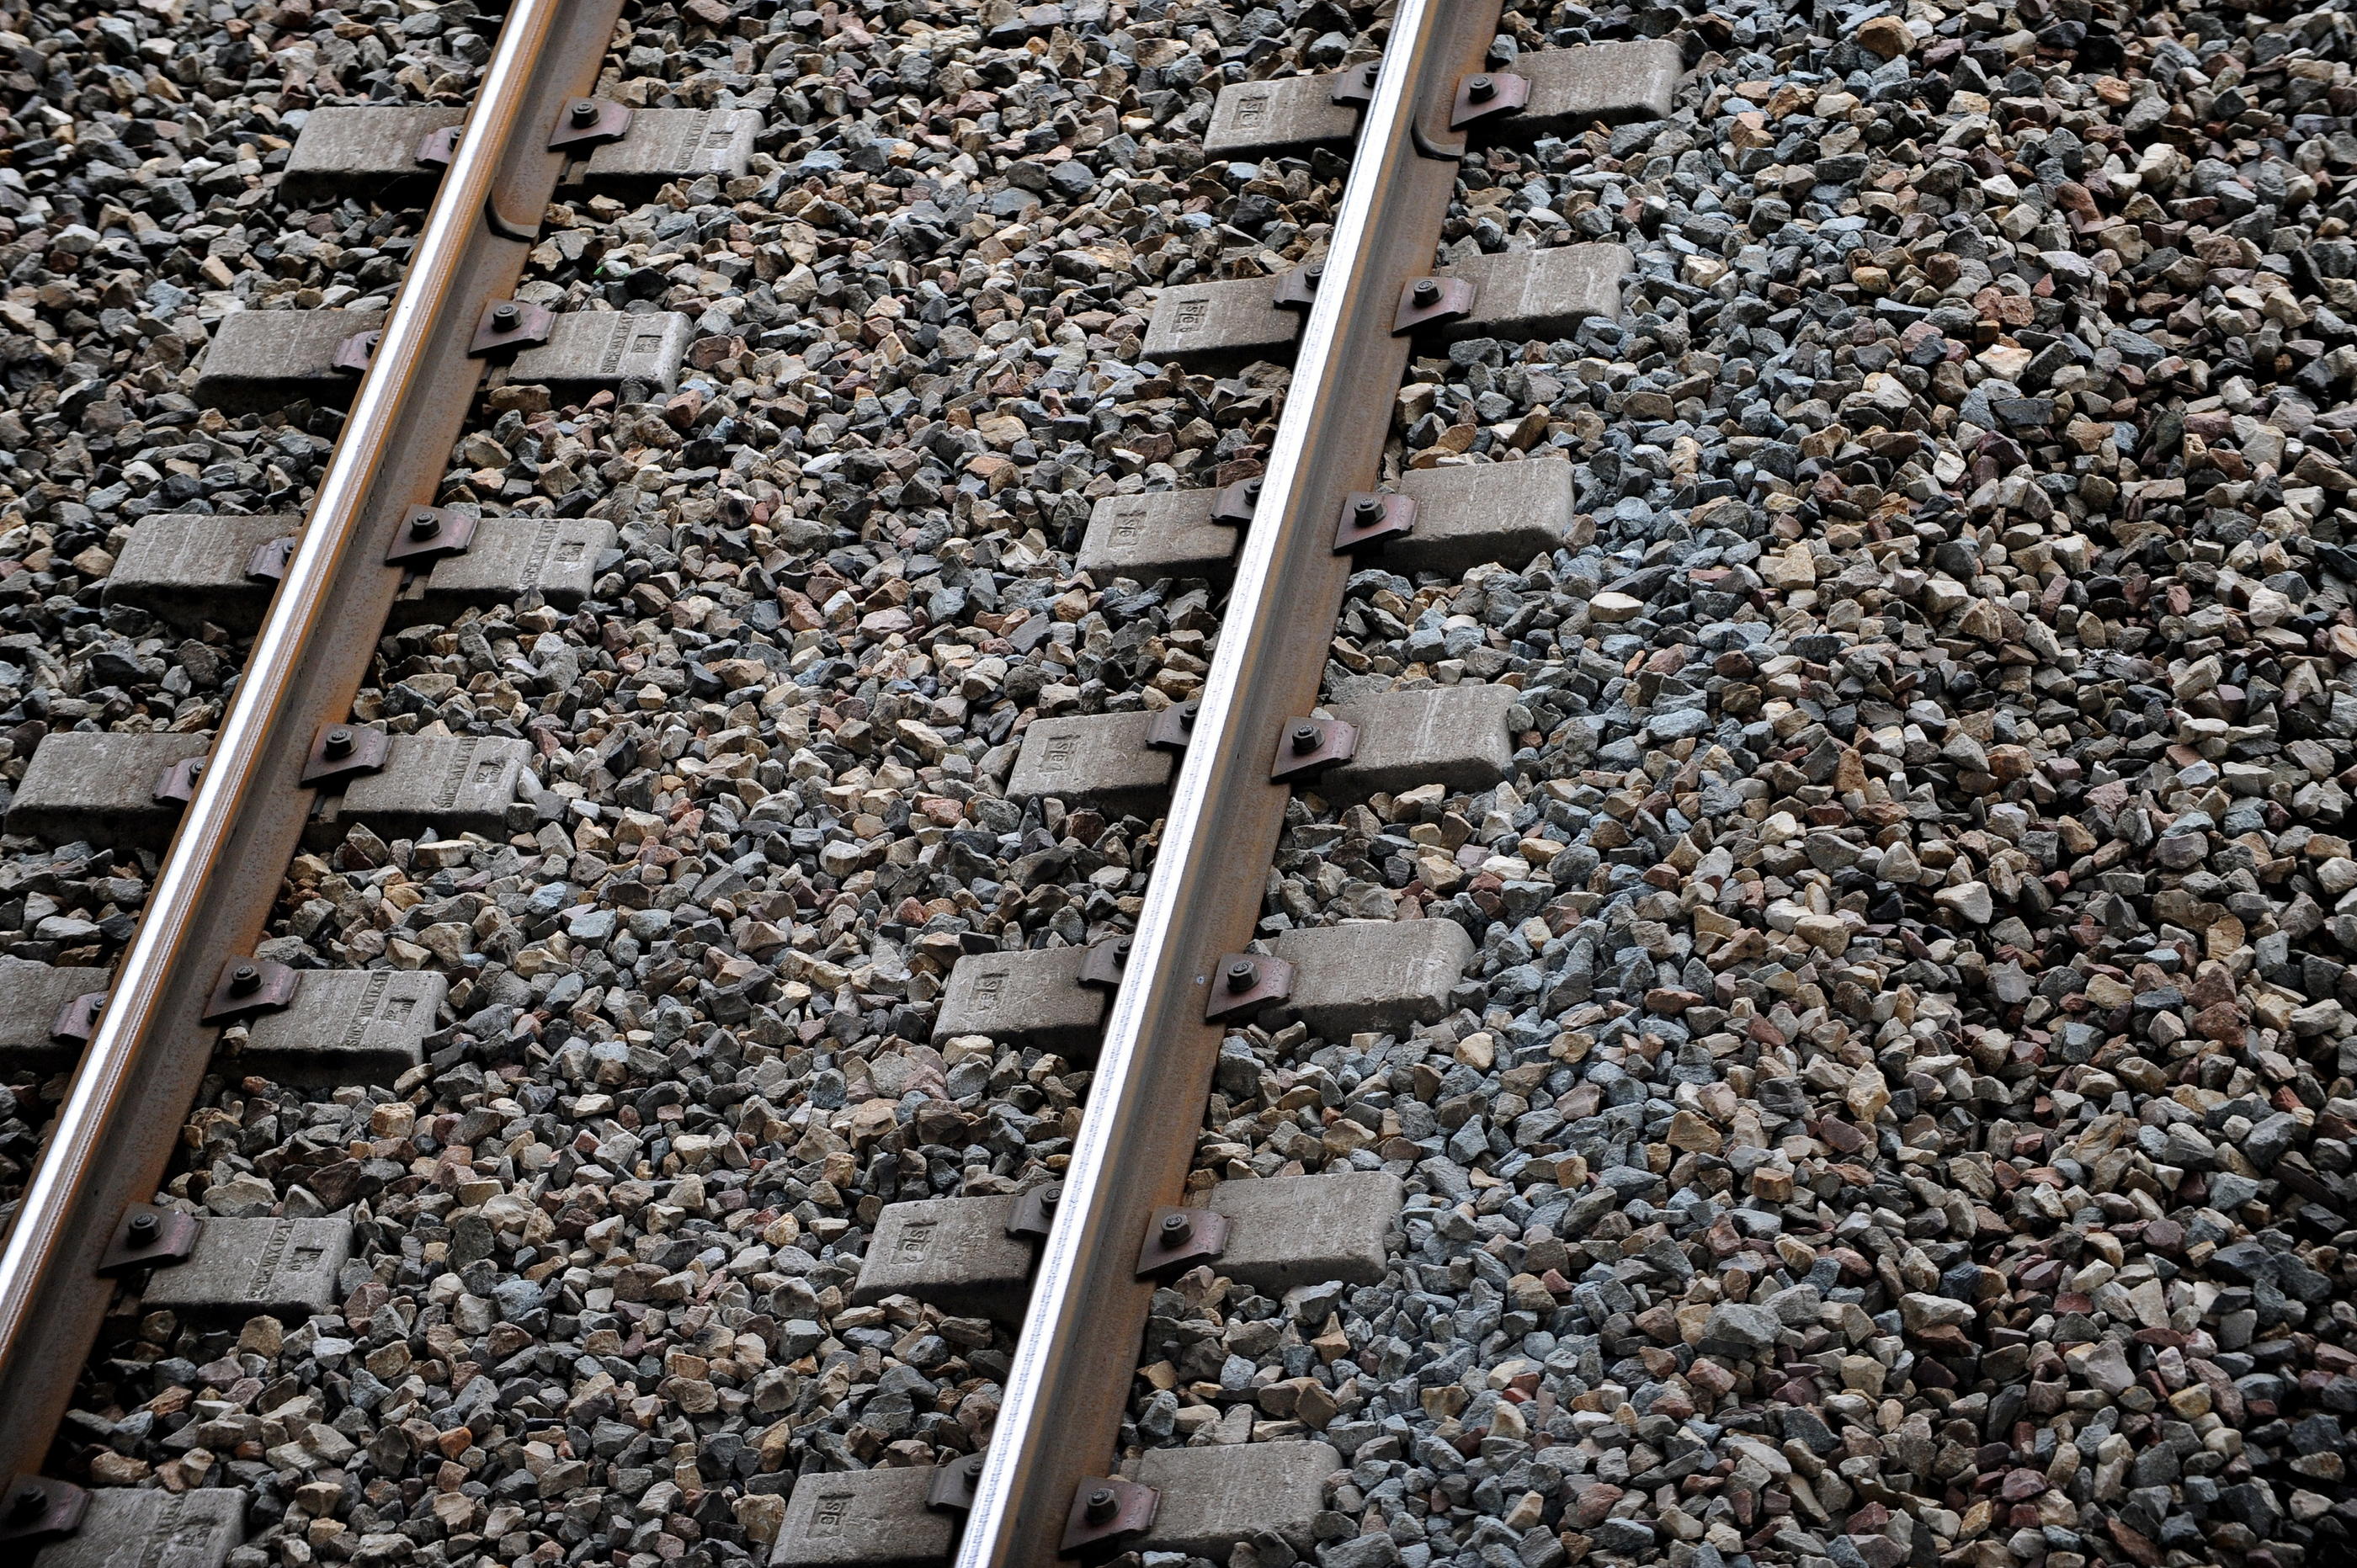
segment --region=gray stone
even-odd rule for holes
[[[934,1568],[947,1562],[954,1540],[952,1518],[926,1507],[934,1467],[910,1466],[804,1476],[795,1485],[770,1561],[772,1568],[831,1568],[856,1564],[862,1568]]]
[[[328,1088],[356,1082],[392,1083],[422,1061],[424,1038],[436,1030],[449,983],[435,971],[301,971],[290,1006],[251,1018],[245,1042],[235,1058],[238,1069],[285,1084]]]
[[[102,590],[104,604],[135,607],[188,632],[208,622],[237,634],[257,629],[277,585],[275,580],[248,576],[247,570],[258,549],[297,532],[304,519],[295,514],[252,515],[161,514],[137,521]]]
[[[1183,1552],[1224,1563],[1237,1545],[1265,1530],[1306,1536],[1316,1515],[1324,1509],[1324,1485],[1329,1477],[1347,1467],[1334,1446],[1319,1441],[1149,1449],[1138,1458],[1133,1479],[1160,1493],[1156,1520],[1138,1545],[1141,1550]]]
[[[1353,1536],[1326,1544],[1321,1547],[1317,1560],[1322,1568],[1394,1568],[1403,1561],[1398,1546],[1390,1534],[1383,1532],[1371,1535]]]
[[[334,1216],[318,1218],[204,1218],[190,1258],[180,1263],[155,1269],[141,1297],[144,1306],[218,1320],[239,1321],[256,1315],[270,1315],[293,1322],[327,1310],[339,1297],[338,1274],[350,1253],[352,1226],[348,1218]]]
[[[1705,1352],[1743,1360],[1761,1359],[1775,1346],[1783,1329],[1778,1315],[1762,1305],[1723,1302],[1713,1306],[1706,1319],[1699,1347]]]
[[[1379,564],[1400,574],[1435,572],[1457,577],[1476,565],[1493,563],[1517,568],[1566,542],[1576,508],[1573,465],[1553,457],[1513,462],[1491,462],[1407,470],[1394,488],[1418,503],[1418,513],[1412,532],[1383,542]]]
[[[340,840],[352,823],[363,823],[382,838],[430,839],[473,833],[490,838],[505,837],[505,814],[528,770],[532,744],[516,738],[483,736],[414,735],[392,736],[382,771],[352,779],[338,797],[323,798],[308,832],[309,841]]]
[[[2288,1113],[2280,1112],[2258,1121],[2242,1143],[2242,1151],[2251,1163],[2265,1170],[2270,1170],[2306,1133],[2306,1128]]]
[[[2257,1197],[2262,1184],[2255,1179],[2232,1173],[2218,1173],[2212,1176],[2209,1182],[2212,1205],[2222,1212],[2230,1214]]]
[[[83,995],[108,991],[112,981],[111,970],[94,967],[56,966],[9,957],[0,957],[0,1069],[15,1071],[49,1072],[79,1058],[82,1043],[59,1040],[50,1031],[64,1008]]]
[[[341,199],[355,193],[384,199],[391,186],[420,188],[439,178],[440,168],[417,162],[416,154],[426,135],[462,123],[466,111],[460,106],[323,106],[310,111],[289,155],[282,176],[281,191],[286,199],[298,205]]]
[[[37,1568],[220,1568],[244,1540],[243,1525],[246,1493],[237,1488],[200,1488],[175,1494],[159,1488],[99,1487],[91,1490],[81,1527],[75,1533],[45,1545],[30,1557]]]
[[[2071,1371],[2104,1393],[2115,1396],[2123,1392],[2136,1381],[2122,1345],[2118,1341],[2107,1338],[2089,1346],[2073,1347],[2072,1354],[2066,1356],[2066,1365]]]
[[[611,523],[595,517],[564,518],[550,514],[538,517],[515,516],[480,521],[467,552],[439,558],[422,579],[412,584],[395,608],[395,616],[406,623],[448,625],[468,608],[482,609],[512,603],[534,593],[555,609],[574,610],[589,596],[602,555],[615,546],[616,534]]]
[[[1168,790],[1173,769],[1173,754],[1147,746],[1154,720],[1149,713],[1037,717],[1028,726],[1006,789],[1010,800],[1050,796],[1069,801],[1085,801],[1114,812],[1151,812]]]
[[[1201,145],[1205,161],[1251,159],[1302,155],[1318,146],[1344,146],[1354,139],[1361,115],[1358,107],[1333,102],[1332,95],[1340,72],[1233,83],[1221,87]]]
[[[1101,988],[1081,984],[1079,978],[1087,949],[1069,947],[966,955],[954,964],[936,1019],[932,1036],[937,1041],[961,1035],[985,1035],[1004,1045],[1055,1050],[1070,1056],[1094,1058],[1108,996]]]
[[[1243,534],[1240,527],[1211,521],[1219,490],[1207,489],[1107,497],[1095,504],[1077,560],[1077,568],[1103,584],[1124,576],[1147,582],[1163,577],[1210,577],[1228,572]]]
[[[1165,288],[1157,300],[1141,350],[1144,359],[1212,362],[1288,359],[1304,317],[1302,312],[1273,304],[1278,278],[1264,278],[1187,284]]]
[[[60,731],[45,737],[35,750],[6,813],[6,831],[59,843],[78,840],[160,850],[169,840],[184,807],[178,802],[157,802],[153,794],[163,775],[179,761],[204,756],[212,745],[210,736],[172,732],[125,734]]]
[[[746,174],[762,121],[754,110],[716,111],[637,108],[626,136],[594,147],[587,160],[586,183],[592,186],[651,186],[673,181],[688,182],[708,173],[727,180]]]
[[[1275,1297],[1296,1286],[1338,1281],[1356,1284],[1373,1284],[1384,1277],[1391,1234],[1405,1203],[1405,1184],[1390,1172],[1348,1172],[1223,1182],[1212,1188],[1208,1206],[1231,1222],[1217,1272]]]
[[[1649,1552],[1655,1545],[1655,1532],[1652,1524],[1636,1519],[1609,1517],[1599,1523],[1589,1535],[1597,1547],[1606,1552],[1622,1554],[1631,1554]]]
[[[1379,693],[1332,710],[1358,728],[1357,750],[1352,758],[1324,774],[1315,786],[1320,793],[1336,796],[1400,791],[1433,782],[1457,793],[1486,789],[1503,776],[1512,755],[1505,717],[1522,693],[1503,684],[1470,683]]]
[[[1296,929],[1280,934],[1271,944],[1276,956],[1295,966],[1293,991],[1285,1005],[1323,1037],[1339,1040],[1357,1032],[1404,1034],[1414,1025],[1433,1023],[1448,1011],[1450,995],[1477,950],[1463,928],[1451,919],[1419,919],[1405,921],[1353,921],[1335,926]]]
[[[1035,1250],[1029,1240],[1006,1235],[1006,1227],[1017,1200],[1012,1196],[994,1196],[894,1202],[882,1208],[861,1267],[853,1300],[863,1305],[901,1294],[961,1313],[978,1314],[1009,1325],[1020,1320],[1028,1302]]]
[[[683,361],[694,336],[691,317],[676,312],[627,314],[608,311],[560,313],[554,319],[548,343],[519,353],[503,376],[510,384],[544,384],[558,403],[583,402],[599,391],[619,390],[628,381],[667,392],[675,388]]]

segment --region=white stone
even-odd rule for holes
[[[1976,924],[1987,924],[1994,913],[1993,899],[1987,885],[1978,880],[1940,889],[1933,897],[1936,903]]]

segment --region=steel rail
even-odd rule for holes
[[[958,1568],[1042,1568],[1056,1561],[1077,1485],[1111,1464],[1154,1286],[1135,1273],[1150,1211],[1180,1202],[1222,1032],[1202,1017],[1218,957],[1243,948],[1254,930],[1290,789],[1269,779],[1282,725],[1314,707],[1351,564],[1331,545],[1348,492],[1374,488],[1409,345],[1391,330],[1403,286],[1431,270],[1458,169],[1448,125],[1455,81],[1482,67],[1501,8],[1499,0],[1399,0],[1344,192],[1192,734],[1177,779],[1126,968],[1112,1013],[956,1559]]]
[[[513,293],[531,244],[503,231],[502,214],[543,212],[565,162],[544,145],[565,100],[593,92],[621,0],[514,0],[404,278],[212,750],[0,1252],[0,1477],[39,1471],[115,1286],[96,1272],[124,1209],[157,1191],[208,1063],[217,1030],[199,1021],[220,967],[260,940],[315,793],[297,782],[302,760],[318,726],[348,716],[403,575],[382,557],[406,507],[432,501],[486,367],[467,352],[483,304]]]

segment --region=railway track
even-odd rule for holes
[[[0,1400],[28,1415],[12,1462],[30,1477],[123,1272],[222,1270],[224,1229],[150,1204],[220,1025],[246,1024],[250,1045],[300,993],[317,1012],[327,985],[256,953],[283,864],[313,818],[365,811],[367,783],[321,811],[307,786],[401,768],[387,739],[351,716],[371,644],[351,633],[384,622],[415,575],[468,554],[481,519],[439,506],[444,450],[492,356],[517,380],[550,376],[519,353],[616,317],[556,317],[514,293],[525,250],[569,157],[628,137],[633,112],[590,95],[612,8],[518,5],[510,12],[466,121],[413,114],[389,138],[387,112],[319,111],[286,177],[324,185],[355,161],[389,185],[428,157],[448,163],[391,311],[364,337],[360,313],[230,317],[217,332],[204,371],[213,399],[234,407],[309,389],[306,353],[365,363],[349,418],[300,533],[264,543],[284,580],[248,587],[217,570],[210,596],[165,568],[120,575],[206,619],[230,596],[268,600],[237,693],[210,748],[161,736],[141,749],[93,736],[70,778],[56,764],[81,737],[54,738],[19,792],[15,824],[121,832],[110,789],[135,812],[149,754],[163,755],[187,803],[139,930],[109,985],[67,1003],[90,1038],[0,1260]],[[1527,79],[1485,72],[1496,8],[1416,4],[1394,14],[1386,59],[1342,74],[1364,106],[1350,173],[1323,252],[1285,281],[1302,343],[1265,472],[1221,495],[1243,542],[1211,669],[1156,745],[1185,753],[1135,932],[1116,940],[1125,966],[1078,1136],[1058,1183],[1032,1306],[1025,1315],[992,1447],[958,1475],[972,1489],[960,1560],[1014,1563],[1146,1537],[1161,1494],[1108,1474],[1155,1284],[1188,1262],[1343,1246],[1353,1272],[1372,1267],[1399,1198],[1395,1178],[1340,1179],[1344,1237],[1181,1205],[1196,1137],[1168,1108],[1207,1093],[1225,1020],[1295,1006],[1292,963],[1251,950],[1261,889],[1234,868],[1273,855],[1292,785],[1355,757],[1351,722],[1312,716],[1345,577],[1372,545],[1415,532],[1417,501],[1379,491],[1389,413],[1415,332],[1474,317],[1478,282],[1432,273],[1468,125],[1523,105]],[[1306,959],[1299,1006],[1320,990],[1379,1023],[1452,989],[1462,952],[1348,955],[1348,941]],[[1426,766],[1484,768],[1499,704],[1470,714],[1370,722],[1362,785]],[[1232,356],[1270,334],[1265,283],[1174,295],[1154,318],[1173,357]],[[787,1523],[781,1562],[840,1527],[879,1537],[907,1523],[856,1497],[847,1521],[825,1497],[803,1498]],[[1238,102],[1223,133],[1232,143],[1281,145],[1301,104]],[[1498,288],[1483,319],[1585,311],[1544,279]],[[1425,525],[1479,557],[1484,526],[1461,499]],[[78,1528],[84,1495],[54,1487],[34,1529]],[[1250,1533],[1254,1509],[1227,1520],[1207,1492],[1193,1533]],[[1308,102],[1320,140],[1349,118],[1351,91]],[[237,1257],[268,1277],[285,1248],[275,1235]],[[1615,251],[1586,295],[1616,296],[1626,256]],[[1402,956],[1417,973],[1404,996],[1379,971]],[[1292,1464],[1292,1494],[1334,1464],[1321,1445],[1313,1475]],[[1222,1232],[1259,1225],[1229,1256]],[[1138,1238],[1170,1253],[1141,1267]],[[718,145],[734,124],[708,115]]]
[[[1119,1434],[1155,1282],[1212,1251],[1189,1233],[1203,1216],[1181,1208],[1197,1129],[1169,1113],[1208,1093],[1226,1020],[1254,1015],[1240,1000],[1286,999],[1275,958],[1248,957],[1265,891],[1249,871],[1274,855],[1294,779],[1316,778],[1305,762],[1351,760],[1341,720],[1313,717],[1351,553],[1346,541],[1368,502],[1377,512],[1388,412],[1406,367],[1411,315],[1440,293],[1430,275],[1463,145],[1451,106],[1495,91],[1498,79],[1483,75],[1496,16],[1490,6],[1410,4],[1394,8],[1383,66],[1376,71],[1265,471],[1258,478],[1217,650],[1200,694],[1148,884],[1058,1206],[958,1552],[960,1563],[1038,1562],[1149,1509],[1137,1493],[1118,1491],[1103,1462]]]
[[[287,967],[254,955],[321,780],[381,769],[386,736],[352,723],[351,707],[404,574],[404,544],[435,541],[435,526],[462,527],[433,508],[447,451],[457,440],[486,365],[479,343],[517,317],[511,295],[566,155],[550,137],[589,96],[619,8],[524,2],[511,8],[444,180],[296,543],[281,556],[283,575],[203,765],[178,781],[188,804],[136,931],[100,1004],[84,1015],[88,1043],[0,1252],[0,1403],[12,1412],[8,1471],[36,1477],[124,1266],[189,1253],[187,1220],[151,1209],[221,1025],[291,1003],[300,983]],[[152,771],[135,780],[131,798],[161,792]]]
[[[0,1250],[0,1390],[16,1541],[57,1567],[165,1543],[192,1563],[1043,1563],[1072,1557],[1271,1563],[2158,1561],[2195,1546],[2281,1566],[2344,1539],[2346,1185],[2357,989],[2343,983],[2349,604],[2336,531],[2337,253],[2249,217],[2330,195],[2325,114],[2289,162],[2236,140],[2271,111],[2067,81],[2073,48],[2179,69],[2127,18],[1867,19],[1796,66],[1764,50],[1781,17],[1607,20],[1486,0],[1240,17],[1211,8],[511,5],[350,22],[282,4],[190,67],[213,98],[256,25],[317,70],[415,59],[371,103],[314,106],[267,150],[290,239],[209,245],[202,359],[142,380],[85,350],[42,406],[188,427],[188,445],[34,489],[50,525],[9,575],[43,587],[98,502],[169,470],[56,595],[6,599],[75,660],[20,649],[0,1052],[19,1118],[55,1102]],[[58,184],[48,284],[10,321],[70,307],[79,257],[125,259],[161,231]],[[2330,61],[2346,39],[2305,17],[2282,48]],[[2212,158],[2172,218],[2168,148]]]
[[[1389,70],[1366,72],[1367,121],[1331,241],[1305,292],[1304,349],[1265,475],[1252,484],[1251,521],[1216,663],[1190,705],[1183,768],[1112,1023],[1024,1328],[992,1457],[973,1478],[973,1516],[960,1552],[969,1562],[1047,1561],[1083,1536],[1116,1542],[1143,1532],[1155,1512],[1147,1488],[1103,1519],[1107,1467],[1155,1276],[1138,1268],[1137,1236],[1176,1237],[1208,1219],[1176,1208],[1195,1138],[1166,1108],[1205,1093],[1222,1031],[1206,1015],[1240,1016],[1238,976],[1285,965],[1245,956],[1260,891],[1232,866],[1271,854],[1304,744],[1281,740],[1271,778],[1271,736],[1316,733],[1326,763],[1351,759],[1350,725],[1312,721],[1330,620],[1353,557],[1335,526],[1378,481],[1390,402],[1405,365],[1413,310],[1442,322],[1469,314],[1471,290],[1444,305],[1428,274],[1452,188],[1465,104],[1490,98],[1499,79],[1480,75],[1495,19],[1480,6],[1402,12]],[[573,135],[630,124],[630,112],[588,96],[597,44],[610,31],[610,12],[519,5],[509,16],[416,246],[409,275],[376,338],[353,407],[214,743],[183,781],[194,786],[139,932],[101,1004],[88,1006],[90,1040],[0,1261],[0,1385],[12,1410],[60,1413],[119,1272],[189,1261],[197,1247],[188,1219],[143,1201],[161,1184],[181,1105],[209,1058],[207,1028],[291,1003],[301,977],[252,951],[276,896],[270,869],[288,858],[314,804],[303,785],[384,765],[383,740],[348,716],[371,648],[348,634],[388,617],[414,545],[443,546],[477,520],[436,507],[439,462],[384,471],[398,453],[431,454],[451,444],[490,349],[548,339],[546,312],[509,296]],[[207,364],[217,394],[253,400],[300,363],[280,333],[243,339],[289,322],[253,316],[227,322]],[[34,1471],[38,1421],[26,1426],[16,1473]],[[1281,1006],[1289,986],[1255,981],[1258,1002]],[[48,1524],[83,1502],[64,1493]],[[37,778],[18,805],[47,798]]]

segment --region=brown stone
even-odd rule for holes
[[[1911,33],[1905,23],[1898,17],[1883,16],[1870,19],[1860,27],[1856,36],[1857,43],[1888,59],[1911,53],[1914,42]]]
[[[2205,1038],[2222,1044],[2236,1044],[2242,1040],[2245,1031],[2245,1019],[2238,1004],[2221,1003],[2201,1009],[2193,1018],[2194,1029]]]

